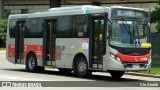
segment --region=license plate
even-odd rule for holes
[[[133,68],[137,68],[141,67],[137,64],[133,65]]]

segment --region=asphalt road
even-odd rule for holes
[[[154,81],[153,83],[156,83],[156,81],[160,81],[160,79],[160,78],[156,78],[146,77],[139,76],[125,75],[120,79],[118,80],[112,79],[110,75],[107,73],[105,73],[95,72],[91,77],[87,78],[79,78],[77,77],[73,74],[66,75],[59,73],[57,69],[50,70],[50,69],[45,70],[45,72],[41,73],[34,73],[26,72],[25,70],[25,66],[23,65],[16,65],[11,63],[6,60],[6,53],[4,52],[0,52],[0,81],[41,81],[54,81],[52,82],[48,82],[48,84],[50,84],[52,83],[54,87],[49,87],[46,89],[58,89],[62,90],[67,89],[72,90],[86,90],[90,89],[95,90],[93,89],[103,90],[107,88],[109,88],[115,90],[141,90],[142,88],[146,90],[151,90],[149,89],[155,90],[159,90],[160,88],[160,82],[158,84],[159,87],[149,87],[143,86],[145,87],[140,87],[140,84],[146,83],[146,81]],[[42,88],[32,88],[35,90],[37,89],[38,90],[44,89],[44,87]],[[0,90],[8,89],[10,88],[7,88],[1,87]],[[13,89],[19,90],[17,88],[13,88],[12,86],[12,90]],[[26,89],[33,89],[31,88],[23,88]],[[121,87],[116,87],[116,86],[120,86]],[[152,82],[148,82],[150,83]],[[22,89],[21,87],[20,89]],[[60,87],[62,88],[59,88]]]

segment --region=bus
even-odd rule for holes
[[[148,12],[144,10],[135,8],[129,8],[116,6],[112,7],[104,7],[88,5],[83,5],[80,6],[52,8],[45,12],[40,12],[28,14],[20,14],[10,15],[8,21],[6,48],[7,49],[6,54],[7,60],[15,64],[23,64],[26,66],[26,70],[31,72],[42,71],[47,67],[57,68],[62,73],[70,73],[73,71],[77,76],[82,77],[86,77],[92,74],[92,72],[102,71],[103,72],[109,72],[113,78],[119,78],[124,75],[125,71],[129,71],[148,70],[151,66],[151,47],[149,33],[149,19]]]

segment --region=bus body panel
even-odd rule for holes
[[[72,68],[73,61],[75,56],[77,55],[75,54],[82,53],[84,56],[85,54],[85,56],[88,62],[88,53],[89,55],[88,49],[84,48],[86,49],[82,48],[83,44],[83,41],[86,40],[89,42],[88,38],[73,38],[75,39],[69,38],[62,38],[64,39],[59,38],[57,39],[56,40],[56,44],[57,50],[59,47],[58,53],[59,51],[58,60],[56,60],[56,67],[67,68]]]
[[[8,56],[6,56],[8,61],[12,62],[10,63],[15,63],[15,48],[14,50],[15,46],[15,39],[9,39],[8,41],[7,39],[6,49],[7,47],[6,51],[6,55]]]
[[[82,41],[80,43],[77,39],[69,40],[71,39],[70,37],[68,41],[66,38],[66,40],[58,38],[56,40],[56,47],[58,47],[64,45],[66,50],[62,54],[62,60],[56,60],[56,67],[71,68],[72,68],[73,60],[76,54],[80,53],[84,54],[88,62],[88,53],[89,53],[87,49],[86,48],[84,50],[82,46],[86,47],[83,44],[84,41],[87,41],[89,47],[89,39],[85,38],[82,39],[78,38],[79,39]],[[79,10],[60,11],[56,12],[52,11],[39,13],[28,14],[24,14],[10,15],[9,18],[9,24],[11,19],[12,20],[15,19],[13,20],[19,21],[23,20],[24,21],[28,24],[28,20],[31,19],[37,18],[41,18],[43,19],[42,21],[46,20],[51,18],[51,19],[58,16],[75,15],[85,15],[95,13],[104,13],[104,8],[99,7],[95,6],[92,7],[96,7],[96,8],[92,8],[86,9],[85,8],[80,10],[78,9]],[[36,54],[37,61],[37,65],[39,66],[43,66],[42,58],[43,50],[43,39],[37,38],[25,38],[24,41],[24,49],[23,53],[24,57],[21,63],[21,64],[25,64],[26,62],[27,56],[30,52],[34,52],[35,56]],[[14,58],[15,50],[15,39],[10,37],[9,34],[9,26],[8,24],[7,37],[7,44],[6,42],[7,48],[7,55],[6,53],[7,58],[10,62],[15,63],[15,56]],[[76,42],[78,43],[73,44],[72,41]],[[69,42],[69,46],[65,44]],[[19,60],[17,63],[18,64],[20,64]],[[67,53],[71,51],[73,52],[69,53]],[[88,14],[87,12],[88,10]]]
[[[38,60],[42,60],[42,46],[43,48],[42,43],[42,39],[25,39],[24,42],[24,59],[25,59],[27,59],[26,58],[29,53],[30,52],[34,52],[37,58],[38,64],[38,66],[42,66],[42,63]],[[8,60],[12,62],[13,63],[15,63],[14,58],[15,60],[15,50],[14,52],[15,48],[15,38],[14,40],[13,38],[9,40],[8,43],[8,47],[7,45],[8,49],[7,53],[8,59]],[[24,63],[20,63],[22,64],[25,64],[25,62],[26,61],[24,60],[23,60]]]
[[[74,58],[77,54],[82,53],[86,58],[89,65],[89,38],[56,38],[55,58],[54,64],[51,66],[53,66],[57,68],[66,68],[73,69],[73,62]],[[96,17],[96,13],[108,13],[108,18],[111,22],[112,18],[112,16],[111,12],[112,8],[110,7],[105,8],[107,9],[102,8],[92,9],[86,9],[63,11],[55,11],[55,12],[51,10],[46,12],[30,14],[26,14],[22,15],[21,14],[17,15],[13,15],[9,16],[9,21],[8,19],[9,23],[11,19],[15,19],[18,20],[22,18],[26,18],[27,20],[25,21],[36,18],[41,18],[43,23],[45,23],[45,20],[56,19],[61,16],[78,15],[82,15],[95,14]],[[106,52],[104,56],[103,54],[103,60],[101,65],[100,63],[100,68],[96,68],[99,70],[96,71],[105,71],[110,70],[123,71],[142,70],[148,70],[151,66],[151,59],[150,55],[147,56],[147,58],[150,58],[150,60],[146,63],[140,63],[145,65],[145,68],[129,68],[126,66],[124,65],[129,65],[131,64],[136,66],[136,62],[128,63],[123,63],[112,58],[111,55],[111,54],[116,55],[123,58],[123,54],[122,56],[117,50],[112,48],[109,44],[109,40],[107,37],[106,42]],[[18,62],[17,64],[26,64],[27,54],[28,56],[29,52],[34,52],[36,56],[37,60],[37,65],[40,66],[45,66],[43,63],[43,38],[24,38],[24,58],[22,62],[20,63]],[[11,63],[15,63],[15,54],[14,50],[15,46],[15,40],[14,38],[10,38],[9,33],[9,25],[8,23],[7,33],[6,50],[7,50],[6,54],[7,60],[11,62]],[[130,59],[129,55],[126,55],[125,61],[130,61]],[[110,26],[107,23],[107,35],[109,34],[108,30]],[[130,57],[134,60],[135,57]],[[92,66],[95,67],[96,67],[96,64]],[[143,55],[138,57],[142,57],[143,59]],[[51,63],[51,61],[48,62]]]

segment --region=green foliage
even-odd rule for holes
[[[5,43],[6,39],[7,25],[7,19],[1,19],[0,22],[0,46],[1,46]]]
[[[9,10],[4,10],[4,13],[3,18],[5,19],[9,18],[8,17],[11,13],[11,11]]]
[[[151,65],[152,63],[151,67],[154,68],[160,68],[160,56],[156,54],[153,54],[152,52],[152,61]]]
[[[150,70],[144,71],[138,71],[139,73],[150,74],[156,75],[160,75],[160,68],[151,68]]]
[[[160,0],[159,0],[158,4],[159,4],[155,9],[155,10],[152,11],[150,15],[150,19],[151,23],[157,23],[156,28],[158,32],[160,32]]]
[[[159,33],[160,31],[160,22],[157,22],[156,27],[156,29]]]
[[[10,10],[4,10],[4,12],[3,19],[0,19],[0,47],[5,47],[6,37],[7,29],[7,25],[8,21],[6,20],[8,20],[8,16],[11,14]]]
[[[0,51],[6,51],[6,48],[0,48]]]
[[[152,11],[150,15],[151,24],[152,23],[160,22],[160,7],[156,7],[155,10]]]

